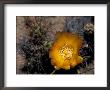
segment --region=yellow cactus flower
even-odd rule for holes
[[[79,56],[79,51],[81,47],[82,43],[82,39],[77,35],[67,32],[57,32],[56,36],[56,40],[55,41],[50,49],[49,54],[50,59],[51,57],[51,63],[54,67],[56,70],[61,69],[61,68],[66,70],[70,70],[69,69],[74,67],[80,63],[82,62],[82,57]]]

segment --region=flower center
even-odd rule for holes
[[[64,44],[64,46],[60,48],[59,53],[59,55],[63,58],[65,59],[63,60],[70,60],[72,58],[73,52],[73,48],[70,46],[66,44],[65,46]]]

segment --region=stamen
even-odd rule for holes
[[[73,52],[73,48],[72,47],[67,45],[66,43],[64,46],[59,49],[59,55],[63,57],[65,61],[66,60],[70,60],[72,57]]]

